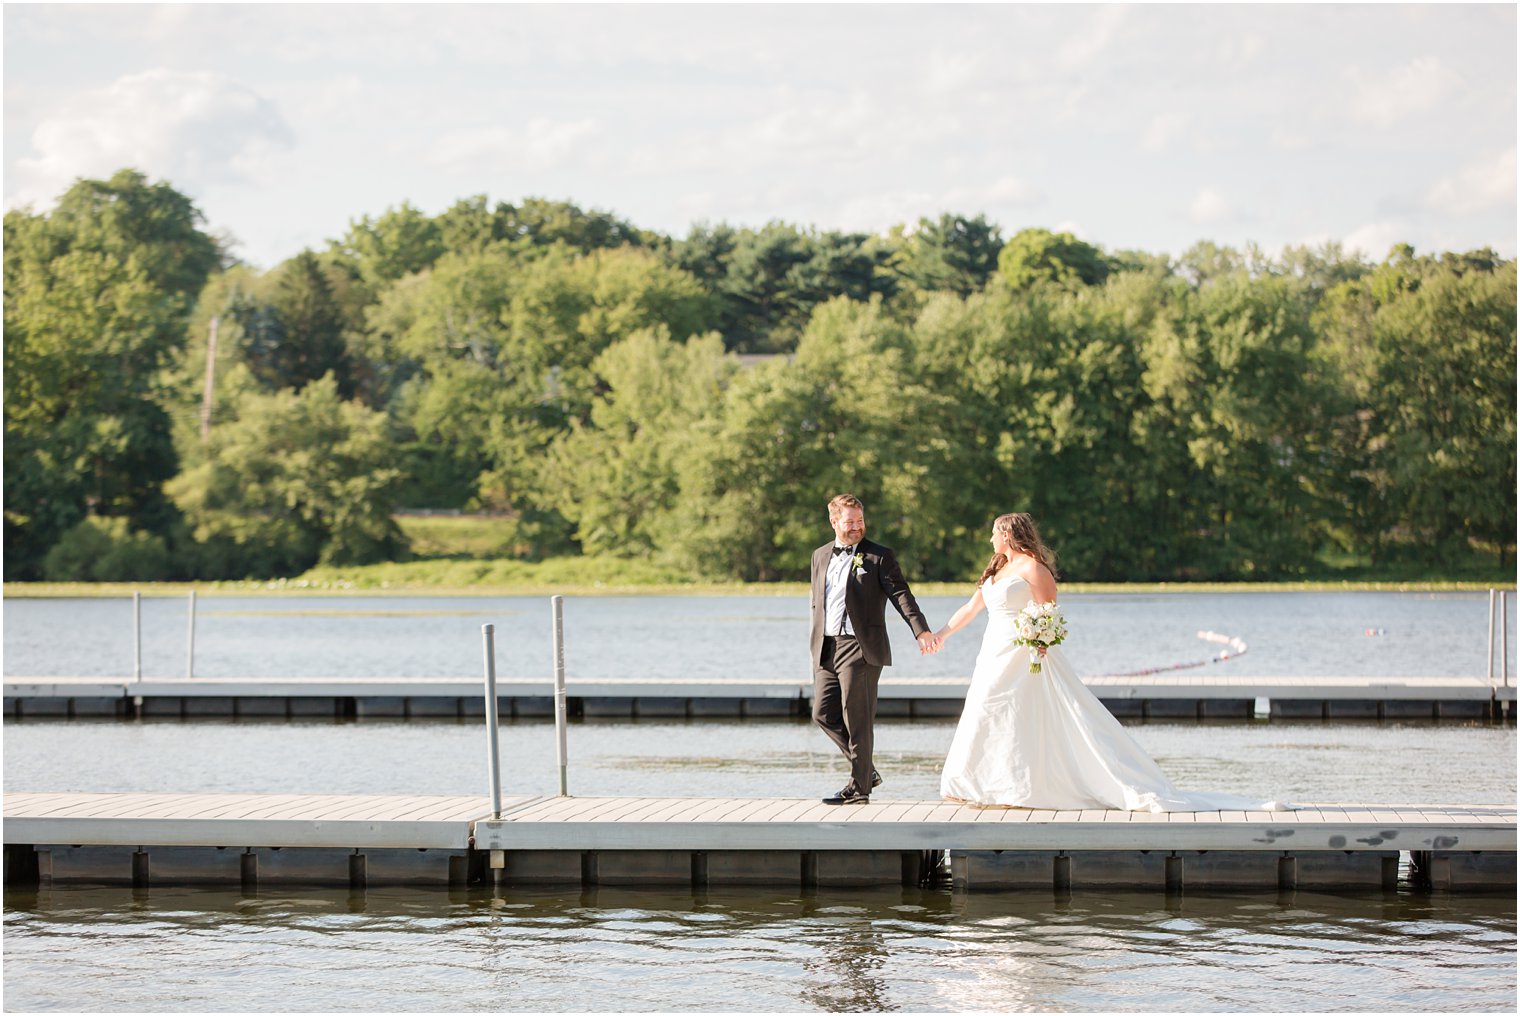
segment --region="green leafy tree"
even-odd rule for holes
[[[1197,290],[1178,290],[1174,307],[1147,336],[1145,384],[1154,404],[1144,421],[1148,452],[1168,463],[1162,471],[1176,500],[1165,518],[1181,538],[1176,546],[1181,578],[1263,577],[1302,573],[1323,542],[1338,462],[1333,441],[1333,420],[1341,407],[1336,378],[1325,368],[1303,304],[1290,281],[1277,277],[1252,278],[1241,271],[1215,278]]]
[[[336,297],[328,268],[311,251],[305,251],[276,269],[271,287],[266,285],[267,299],[243,301],[231,311],[243,331],[242,356],[255,376],[271,389],[298,389],[327,374],[333,374],[345,399],[353,395],[357,384],[346,341],[348,319]]]
[[[585,552],[627,557],[651,555],[679,542],[686,524],[679,510],[679,462],[693,438],[693,428],[717,415],[726,387],[738,367],[715,332],[676,343],[663,325],[634,332],[606,348],[590,366],[599,383],[588,417],[555,440],[540,488],[546,507],[559,511],[575,525],[575,538]]]
[[[800,271],[814,258],[808,236],[795,228],[775,221],[759,231],[742,231],[728,257],[727,270],[718,288],[725,304],[721,328],[731,350],[755,353],[779,352],[793,347],[812,310],[813,299],[801,298],[796,289]]]
[[[1352,476],[1365,503],[1352,519],[1359,546],[1377,559],[1395,555],[1445,565],[1469,556],[1475,543],[1505,563],[1513,563],[1515,503],[1516,265],[1487,251],[1418,258],[1408,246],[1396,248],[1382,266],[1365,277],[1338,285],[1323,301],[1318,319],[1335,353],[1335,366],[1365,408],[1349,436],[1358,452]]]
[[[432,265],[445,251],[441,230],[436,222],[404,201],[400,206],[390,209],[375,219],[365,216],[352,224],[342,240],[333,244],[333,253],[341,261],[351,266],[358,276],[374,289]]]
[[[199,229],[200,216],[187,197],[125,169],[107,181],[80,180],[48,215],[16,210],[5,215],[5,572],[8,579],[39,578],[43,558],[59,537],[89,514],[127,518],[134,529],[165,533],[174,525],[174,515],[161,486],[177,469],[169,418],[160,404],[164,372],[183,343],[185,321],[195,294],[222,257],[216,243]]]
[[[697,223],[691,227],[685,238],[672,244],[667,256],[671,263],[693,277],[710,293],[717,293],[728,271],[729,260],[738,243],[739,231],[726,224]]]
[[[1086,243],[1065,232],[1057,234],[1045,229],[1033,228],[1020,231],[1004,245],[998,256],[998,275],[1005,284],[1015,290],[1023,290],[1040,282],[1049,282],[1066,288],[1101,285],[1111,272],[1112,265],[1099,248]]]
[[[327,375],[297,391],[248,392],[237,408],[237,418],[215,429],[203,461],[175,478],[168,486],[200,545],[204,577],[270,576],[296,574],[316,564],[362,564],[391,559],[405,550],[404,538],[390,516],[398,474],[386,417],[356,403],[341,400],[335,379]]]
[[[1003,246],[999,227],[980,215],[974,218],[947,212],[935,220],[921,217],[912,233],[905,238],[897,270],[918,290],[925,293],[946,291],[963,297],[982,290],[997,269],[999,253]]]
[[[911,379],[909,343],[903,329],[884,312],[879,300],[864,305],[840,298],[818,307],[792,362],[772,360],[737,375],[727,390],[720,416],[697,424],[680,464],[680,517],[685,524],[674,550],[687,566],[701,573],[761,580],[806,578],[810,551],[828,535],[824,507],[830,496],[847,489],[864,500],[872,526],[898,548],[910,570],[916,566],[915,545],[905,525],[923,504],[923,465],[915,459],[917,409],[925,392]]]
[[[480,251],[491,245],[508,239],[510,226],[510,206],[499,204],[494,207],[489,206],[487,197],[482,194],[459,200],[434,220],[439,232],[439,239],[446,253],[460,254]]]
[[[175,568],[165,539],[158,535],[131,530],[127,519],[89,516],[68,531],[48,552],[43,563],[43,575],[48,581],[67,582],[94,582],[161,581],[174,577]]]
[[[498,213],[503,218],[506,235],[512,239],[520,239],[536,247],[566,246],[582,253],[626,246],[649,246],[656,240],[653,236],[608,212],[595,210],[587,211],[570,202],[549,200],[541,198],[527,198],[520,205],[500,204]]]
[[[639,330],[663,324],[678,342],[707,329],[713,318],[712,301],[695,280],[648,251],[631,249],[598,250],[578,257],[561,248],[526,263],[514,277],[511,296],[502,318],[507,327],[505,351],[512,374],[557,426],[586,412],[594,383],[589,368],[592,360],[612,343]]]
[[[1214,278],[1245,272],[1247,268],[1247,259],[1241,252],[1229,247],[1222,247],[1210,241],[1199,241],[1182,254],[1175,266],[1176,273],[1194,285],[1199,286]]]

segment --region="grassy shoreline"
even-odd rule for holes
[[[553,595],[584,596],[805,596],[809,585],[799,582],[749,583],[670,583],[525,582],[502,585],[385,584],[373,586],[346,585],[340,581],[280,579],[267,581],[116,583],[5,583],[0,589],[5,599],[97,598],[130,598],[134,591],[151,598],[185,597],[192,590],[200,597],[270,596],[353,597],[489,597]],[[1062,583],[1062,592],[1125,594],[1291,592],[1482,592],[1491,588],[1514,591],[1517,584],[1470,581],[1371,581],[1325,580],[1274,582],[1212,582]],[[972,583],[914,582],[913,589],[918,596],[968,596]]]
[[[528,561],[513,558],[509,549],[517,536],[515,520],[494,516],[395,516],[411,546],[413,559],[360,566],[319,566],[292,578],[214,582],[65,582],[5,583],[0,589],[5,598],[130,597],[135,590],[149,597],[184,597],[190,590],[205,596],[434,596],[467,597],[534,596],[805,596],[809,591],[805,582],[698,581],[666,560],[575,555]],[[1443,574],[1428,566],[1372,562],[1347,556],[1322,555],[1313,578],[1287,581],[1061,583],[1064,592],[1129,594],[1336,591],[1480,592],[1490,588],[1516,589],[1515,572],[1479,560],[1448,561]],[[969,597],[974,586],[970,575],[960,582],[914,581],[915,592],[928,596]]]

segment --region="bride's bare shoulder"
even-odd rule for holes
[[[1034,595],[1043,601],[1054,601],[1056,596],[1057,582],[1051,570],[1045,564],[1033,559],[1029,559],[1022,574]]]

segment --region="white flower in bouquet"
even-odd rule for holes
[[[1054,602],[1031,602],[1020,611],[1016,619],[1018,635],[1014,640],[1014,645],[1030,649],[1030,673],[1041,673],[1042,659],[1039,651],[1062,643],[1067,635],[1066,621]]]

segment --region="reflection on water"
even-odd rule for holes
[[[941,890],[737,891],[699,894],[629,889],[304,892],[297,896],[186,889],[120,890],[57,888],[36,893],[7,893],[4,969],[8,1009],[150,1010],[855,1011],[1078,1010],[1111,1011],[1507,1010],[1515,995],[1516,902],[1510,897],[1391,894],[1345,897],[1306,893],[1168,897],[1140,894],[953,893]]]

